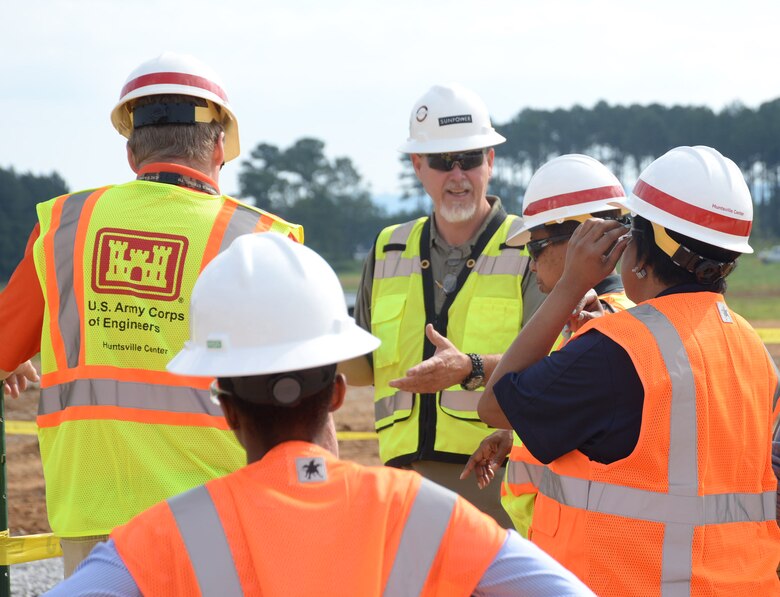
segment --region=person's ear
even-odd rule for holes
[[[488,151],[486,157],[487,157],[488,167],[488,172],[489,176],[492,176],[493,165],[494,163],[495,152],[494,148],[490,147]]]
[[[415,172],[418,177],[420,176],[420,171],[422,166],[423,154],[410,154],[410,158]]]
[[[225,162],[224,155],[225,157],[225,147],[224,149],[225,134],[222,130],[219,134],[216,140],[212,156],[212,166],[218,170],[221,169]]]
[[[342,373],[337,373],[334,379],[333,389],[332,391],[329,412],[334,412],[342,407],[344,403],[346,394],[346,378]]]
[[[134,173],[138,173],[138,169],[135,157],[128,143],[126,144],[127,160],[129,165],[131,169]]]

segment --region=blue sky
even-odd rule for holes
[[[286,146],[305,135],[324,139],[329,156],[350,156],[377,196],[398,193],[398,146],[406,137],[409,111],[414,101],[434,83],[457,81],[476,90],[487,103],[495,121],[507,121],[524,107],[545,108],[591,106],[600,99],[615,103],[707,105],[717,110],[736,100],[752,107],[780,96],[780,83],[775,75],[780,39],[775,30],[780,16],[780,2],[747,0],[741,2],[576,0],[416,1],[373,2],[344,0],[271,2],[234,0],[173,2],[164,0],[43,0],[36,2],[7,2],[3,9],[4,33],[0,41],[0,98],[1,124],[0,166],[38,173],[59,172],[73,190],[130,179],[123,140],[110,126],[109,113],[128,74],[141,62],[167,50],[194,54],[220,72],[239,120],[244,154],[261,141]],[[226,165],[220,182],[224,192],[237,192],[240,158]]]

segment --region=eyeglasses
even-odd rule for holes
[[[604,219],[617,221],[618,222],[625,226],[632,226],[633,220],[630,214],[625,214],[620,216],[612,218],[604,218]]]
[[[216,378],[210,385],[209,389],[210,397],[211,401],[216,405],[220,404],[219,400],[219,396],[232,396],[234,393],[221,389]]]
[[[483,164],[485,156],[485,150],[482,149],[473,151],[454,153],[425,154],[429,167],[435,170],[447,172],[453,170],[456,164],[464,171],[470,170],[478,167]]]
[[[536,261],[544,250],[544,249],[553,244],[558,243],[571,238],[571,234],[566,234],[564,235],[557,235],[541,239],[529,241],[525,245],[532,259]]]

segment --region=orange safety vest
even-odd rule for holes
[[[513,432],[513,444],[508,460],[505,474],[501,489],[501,501],[502,505],[509,515],[517,531],[524,537],[528,537],[533,513],[535,498],[544,465],[534,457],[521,441],[516,432]],[[623,290],[613,290],[597,296],[602,303],[609,305],[611,312],[623,311],[634,306],[633,302],[626,296]],[[560,350],[569,340],[562,337],[553,350]]]
[[[780,594],[780,582],[775,572],[780,556],[780,531],[775,521],[776,481],[771,464],[771,432],[778,381],[774,366],[755,331],[741,317],[729,310],[720,294],[701,292],[670,295],[647,301],[634,308],[587,324],[578,333],[595,328],[622,346],[631,357],[645,389],[641,431],[637,447],[628,457],[607,465],[591,461],[579,451],[573,451],[549,464],[542,472],[532,526],[532,540],[576,574],[598,595],[697,595],[718,596]]]
[[[41,233],[32,250],[45,301],[41,343],[42,389],[37,420],[46,487],[47,509],[51,529],[61,538],[104,534],[155,503],[241,467],[244,455],[218,408],[208,399],[208,378],[176,376],[165,371],[165,364],[180,350],[189,334],[189,298],[199,271],[240,234],[272,230],[303,240],[300,227],[224,196],[203,193],[175,185],[143,180],[70,194],[37,205]]]
[[[260,460],[231,474],[157,505],[112,533],[116,548],[143,595],[262,595],[266,597],[296,595],[417,595],[449,597],[470,595],[506,540],[506,531],[459,496],[410,471],[381,467],[366,467],[339,459],[317,445],[294,441],[277,445]]]

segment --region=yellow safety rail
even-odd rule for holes
[[[8,530],[0,531],[0,565],[4,566],[23,563],[61,556],[62,552],[59,541],[52,533],[38,534],[15,537],[10,536]]]

